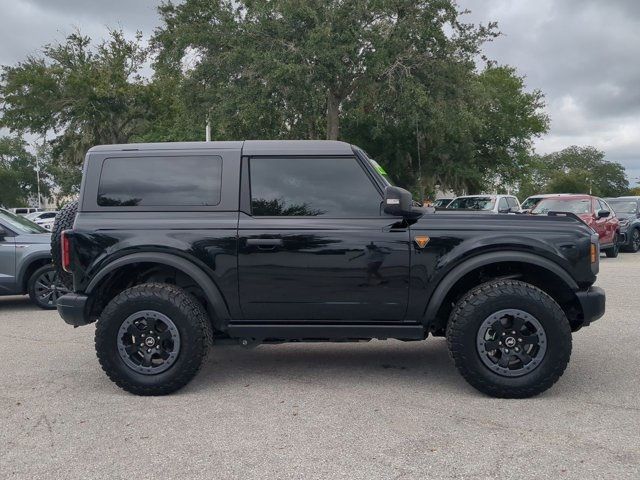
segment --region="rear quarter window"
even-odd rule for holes
[[[126,157],[108,158],[104,160],[99,182],[97,202],[100,207],[171,206],[214,206],[220,204],[222,176],[222,158],[218,156],[179,156],[151,157]]]

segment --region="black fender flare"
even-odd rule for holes
[[[472,257],[455,267],[449,272],[445,276],[439,283],[430,298],[424,313],[423,320],[427,324],[436,318],[437,313],[442,303],[453,286],[466,274],[480,267],[491,264],[510,262],[516,262],[534,265],[545,269],[554,274],[565,282],[575,293],[580,287],[567,271],[559,265],[544,257],[527,252],[513,251],[501,251],[481,254]]]
[[[134,253],[119,258],[113,261],[103,268],[95,275],[86,288],[85,293],[88,295],[111,273],[124,266],[136,263],[153,263],[160,264],[172,267],[191,277],[203,291],[209,303],[212,307],[217,317],[215,320],[217,328],[225,328],[230,319],[229,310],[219,289],[210,277],[199,267],[192,262],[179,256],[165,253],[155,252],[149,252],[147,253]]]

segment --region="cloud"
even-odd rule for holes
[[[506,0],[459,0],[459,6],[473,11],[467,18],[473,23],[497,21],[503,35],[487,45],[484,50],[488,57],[501,63],[513,65],[525,76],[528,87],[541,89],[546,94],[547,110],[551,118],[551,131],[536,143],[537,150],[544,153],[561,149],[573,144],[594,146],[605,151],[608,160],[621,162],[626,167],[629,178],[640,176],[640,54],[640,3],[636,0],[620,0],[612,3],[593,0],[540,0],[533,2]]]

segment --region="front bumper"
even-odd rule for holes
[[[576,294],[582,309],[584,320],[582,326],[587,326],[592,322],[600,318],[604,315],[605,311],[606,296],[604,290],[598,287],[593,286],[588,289],[589,290],[576,292]]]
[[[88,318],[86,315],[86,307],[88,300],[88,296],[74,293],[70,293],[59,298],[57,302],[57,308],[58,312],[65,322],[75,327],[89,324]]]

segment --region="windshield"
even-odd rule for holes
[[[583,214],[589,214],[590,210],[591,200],[587,198],[585,199],[562,200],[556,199],[544,199],[538,203],[536,207],[530,212],[534,214],[546,214],[551,211],[560,212],[566,212],[573,213],[578,215]]]
[[[630,201],[612,200],[607,202],[616,214],[637,214],[637,201]]]
[[[449,209],[461,209],[484,210],[492,210],[495,204],[495,198],[486,196],[478,196],[476,197],[459,197],[453,200],[446,208]]]
[[[449,199],[437,199],[433,204],[434,207],[446,207],[451,201],[450,197]]]
[[[2,209],[0,209],[0,222],[4,223],[7,227],[20,233],[24,234],[47,233],[45,229],[37,225],[31,221],[25,218]]]
[[[521,204],[521,208],[524,210],[528,210],[532,208],[540,201],[542,197],[529,197]]]

